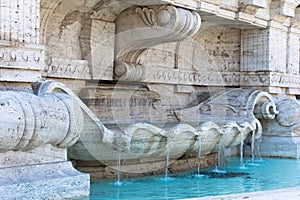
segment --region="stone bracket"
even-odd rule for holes
[[[115,53],[116,60],[117,65],[122,62],[128,62],[139,63],[139,58],[146,49],[163,43],[179,41],[189,38],[196,34],[200,28],[201,22],[201,18],[197,12],[169,5],[158,6],[138,7],[131,7],[121,13],[120,14],[115,21],[116,25],[116,39],[115,44],[116,48]]]
[[[255,14],[259,8],[265,8],[263,9],[267,8],[267,1],[265,0],[246,0],[242,1],[242,6],[240,7],[240,11],[242,11],[249,14]]]
[[[298,5],[299,5],[299,1],[295,0],[281,0],[280,14],[284,16],[291,17],[295,17],[295,10]]]

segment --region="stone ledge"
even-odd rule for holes
[[[60,163],[55,163],[36,165],[30,165],[17,167],[5,168],[0,169],[1,178],[0,189],[1,199],[8,199],[6,200],[15,199],[56,199],[77,198],[87,196],[89,195],[90,184],[90,180],[89,175],[79,172],[73,168],[71,162],[58,162]]]

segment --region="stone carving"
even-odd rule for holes
[[[274,119],[277,112],[273,98],[269,94],[265,92],[243,89],[235,89],[229,91],[216,94],[209,99],[199,104],[198,106],[182,110],[175,111],[177,118],[183,123],[188,123],[194,126],[212,121],[219,127],[219,138],[222,134],[225,138],[229,135],[230,137],[226,139],[222,138],[222,145],[225,147],[237,145],[241,142],[241,133],[245,139],[250,132],[256,133],[256,139],[260,138],[262,133],[260,121],[257,119]],[[215,146],[213,150],[217,151],[220,146]]]
[[[299,83],[300,85],[300,80],[298,76],[296,75],[279,73],[267,72],[258,72],[254,73],[248,72],[250,73],[241,73],[241,80],[240,85],[245,86],[253,85],[258,86],[272,86],[294,88],[298,88]]]
[[[9,81],[29,82],[33,82],[38,81],[41,77],[40,71],[42,70],[44,61],[44,50],[43,46],[30,44],[23,44],[15,48],[10,42],[6,41],[0,41],[0,80]]]
[[[274,119],[277,112],[273,98],[267,93],[259,91],[243,89],[237,89],[218,93],[207,100],[194,107],[173,111],[174,119],[180,120],[169,125],[161,126],[144,122],[130,122],[117,126],[109,126],[109,130],[102,124],[102,130],[100,134],[91,128],[91,125],[83,129],[93,131],[93,134],[83,134],[78,142],[73,146],[69,148],[69,156],[74,159],[89,160],[100,160],[105,163],[110,161],[115,158],[118,152],[125,152],[127,160],[144,159],[154,161],[165,160],[168,145],[170,158],[176,159],[188,152],[195,152],[197,148],[196,140],[201,140],[201,151],[203,156],[213,151],[218,151],[221,145],[223,148],[236,146],[241,143],[241,137],[245,139],[252,132],[253,138],[257,140],[261,138],[262,128],[259,119]],[[104,110],[98,106],[97,110]]]
[[[12,46],[8,42],[2,41],[0,43],[0,67],[23,69],[40,70],[44,59],[44,50],[42,46],[30,45],[23,45],[22,47],[16,48]]]
[[[103,123],[107,125],[116,125],[120,126],[124,125],[128,126],[128,124],[140,122],[145,122],[154,124],[157,123],[162,123],[166,121],[165,117],[168,112],[163,109],[161,105],[161,99],[159,94],[155,92],[148,90],[150,89],[141,85],[134,86],[128,85],[112,85],[110,86],[104,86],[90,87],[86,88],[80,92],[80,97],[99,119]]]
[[[277,98],[275,99],[277,110],[278,108],[278,114],[275,119],[263,122],[263,138],[261,146],[262,155],[274,156],[287,157],[299,158],[300,156],[299,152],[300,146],[300,137],[299,133],[300,121],[300,104],[297,100],[293,99],[285,98]]]
[[[134,164],[162,163],[169,150],[171,159],[194,157],[199,144],[202,156],[241,144],[249,134],[256,143],[263,134],[262,149],[263,155],[295,157],[299,158],[299,104],[296,100],[280,98],[275,101],[265,92],[247,89],[228,90],[215,94],[209,99],[206,88],[219,90],[219,86],[260,88],[275,93],[292,95],[299,94],[299,16],[294,14],[300,0],[164,0],[160,1],[104,0],[41,0],[13,1],[0,1],[0,88],[0,112],[4,117],[0,132],[1,172],[6,175],[0,183],[0,188],[6,187],[7,194],[23,190],[26,198],[43,186],[53,194],[76,196],[82,186],[81,194],[87,195],[89,186],[88,176],[83,176],[73,170],[71,163],[67,161],[66,148],[69,148],[69,157],[82,160],[93,160],[98,159],[110,164],[121,154],[126,154],[126,159]],[[77,91],[81,90],[88,107],[65,85],[52,81],[45,81],[34,86],[34,94],[30,93],[30,83],[43,77],[59,78]],[[72,182],[61,182],[57,184],[58,177],[69,180],[72,175],[77,176]],[[52,176],[46,180],[37,180],[51,169]],[[66,186],[73,191],[58,192],[57,188]],[[131,88],[137,82],[143,82],[141,89]],[[191,45],[181,41],[193,38]],[[12,180],[11,174],[17,174],[18,181]],[[24,180],[23,176],[32,172],[31,176]],[[113,77],[123,83],[117,85]],[[159,48],[148,49],[159,44]],[[41,176],[33,177],[36,172]],[[29,178],[31,187],[27,187]],[[199,12],[203,21],[202,26]]]
[[[51,58],[46,61],[46,66],[44,70],[45,72],[45,76],[51,77],[68,78],[73,77],[71,78],[85,79],[89,79],[90,77],[88,62],[84,60],[75,60],[65,59],[55,58]]]
[[[150,6],[148,7],[132,7],[120,13],[116,20],[116,52],[115,54],[117,63],[121,63],[122,61],[129,62],[139,63],[139,56],[143,53],[145,49],[162,43],[178,41],[191,37],[199,30],[201,23],[201,19],[198,13],[185,9],[172,6]]]
[[[240,82],[240,73],[220,72],[195,71],[180,69],[166,69],[162,67],[156,66],[138,65],[134,63],[129,63],[123,62],[115,67],[115,77],[120,80],[129,81],[137,81],[155,83],[183,84],[184,85],[231,85],[238,86]]]
[[[5,122],[1,127],[2,137],[1,135],[0,151],[4,152],[12,150],[19,151],[30,150],[47,144],[51,144],[54,146],[62,148],[66,148],[74,144],[78,140],[83,121],[81,110],[77,108],[70,96],[62,93],[44,93],[40,92],[36,95],[26,92],[1,91],[0,112],[4,117]]]
[[[147,74],[146,75],[146,71],[145,66],[141,65],[138,65],[135,63],[121,62],[123,63],[119,63],[115,68],[114,73],[115,78],[127,81],[144,81],[145,78]]]

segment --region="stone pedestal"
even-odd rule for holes
[[[89,175],[81,173],[74,169],[71,162],[67,162],[51,163],[47,164],[31,165],[22,166],[7,168],[0,169],[1,178],[0,187],[1,198],[9,200],[10,199],[58,199],[77,198],[89,195]],[[73,189],[76,185],[76,190]]]
[[[15,152],[11,151],[4,153],[0,153],[0,174],[1,178],[0,185],[0,189],[1,199],[57,199],[76,198],[90,195],[89,194],[90,188],[90,178],[88,174],[81,173],[75,169],[70,161],[67,161],[67,156],[66,149],[60,149],[46,144],[45,146],[36,148],[36,149],[24,152]]]
[[[0,186],[1,199],[56,199],[77,198],[89,195],[90,184],[89,181],[89,175],[80,172],[73,168],[72,163],[66,159],[66,149],[60,149],[50,145],[46,145],[35,149],[24,152],[15,152],[11,151],[0,154],[0,158],[1,162],[0,167],[0,173],[1,177]]]

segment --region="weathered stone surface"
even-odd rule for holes
[[[119,152],[127,153],[130,170],[151,171],[162,167],[168,150],[171,159],[195,157],[198,143],[202,146],[202,156],[242,144],[248,134],[258,140],[263,135],[262,147],[263,155],[272,156],[299,157],[298,102],[287,98],[297,98],[299,94],[299,51],[300,17],[299,0],[232,0],[228,1],[216,0],[152,0],[104,0],[30,0],[26,1],[0,1],[0,14],[0,113],[4,116],[0,125],[0,170],[9,175],[19,172],[23,164],[25,171],[41,165],[44,170],[63,168],[64,173],[52,172],[62,179],[55,182],[53,178],[36,183],[33,174],[19,174],[16,196],[28,192],[30,199],[38,189],[37,183],[50,188],[53,194],[63,194],[52,184],[63,184],[72,175],[66,173],[72,167],[58,164],[66,162],[66,147],[71,158],[89,161],[104,160],[103,164],[115,167]],[[66,184],[74,189],[68,197],[77,196],[76,187],[85,194],[88,179],[86,175],[83,182]],[[115,171],[108,168],[96,171],[99,176],[115,177]],[[31,89],[30,84],[43,78],[64,82],[69,87],[57,82],[47,81]],[[173,168],[179,171],[183,163],[181,159]],[[37,177],[49,178],[50,174],[40,172]],[[275,105],[272,96],[266,92],[280,96]],[[42,190],[41,194],[54,198],[58,197]],[[1,187],[10,192],[14,185]],[[75,175],[73,181],[82,175]]]
[[[114,119],[114,115],[110,115],[110,120],[106,126],[109,130],[106,129],[104,125],[95,120],[93,115],[90,115],[87,109],[85,117],[86,122],[84,130],[89,130],[81,135],[80,140],[73,146],[69,148],[69,157],[73,159],[83,160],[87,161],[92,160],[98,160],[109,166],[111,165],[112,158],[117,158],[122,151],[126,156],[126,160],[135,160],[142,164],[149,162],[163,162],[169,151],[169,157],[176,160],[184,155],[194,155],[198,148],[197,144],[201,146],[201,154],[206,155],[212,152],[215,152],[239,145],[250,133],[255,134],[255,138],[259,139],[262,133],[261,125],[258,119],[274,119],[277,112],[273,99],[268,93],[258,91],[237,89],[218,93],[207,100],[202,102],[196,107],[178,109],[173,111],[174,119],[178,120],[172,122],[169,117],[163,125],[160,116],[148,114],[154,118],[154,122],[137,122],[133,119],[128,118],[118,125],[118,118]],[[98,88],[93,88],[99,92],[91,93],[92,89],[86,91],[85,98],[90,97],[95,101],[99,98],[105,98],[109,103],[93,107],[97,113],[110,107],[106,115],[113,111],[114,106],[111,100],[122,97],[122,90],[118,90],[108,91]],[[128,90],[128,97],[135,97],[130,94]],[[131,105],[135,107],[140,107],[140,105]],[[129,108],[126,104],[122,107]],[[145,92],[143,96],[150,93]],[[157,121],[155,117],[159,117]],[[114,121],[114,125],[110,124]]]
[[[1,91],[0,96],[0,112],[4,117],[0,127],[1,131],[0,141],[0,172],[2,178],[0,182],[0,189],[2,198],[9,199],[18,199],[22,198],[31,199],[38,199],[42,198],[59,199],[86,196],[89,194],[89,175],[80,173],[74,169],[71,163],[67,161],[67,152],[66,148],[72,145],[78,140],[83,121],[82,113],[70,96],[61,92],[51,93],[47,88],[47,81],[46,83],[34,85],[33,90],[35,94],[29,92]]]
[[[0,186],[1,198],[13,200],[14,199],[64,199],[84,197],[89,195],[90,184],[88,175],[81,173],[74,169],[71,162],[55,162],[57,163],[17,166],[19,167],[2,168],[0,169],[1,179]]]
[[[299,124],[300,106],[299,102],[294,99],[280,98],[276,100],[276,106],[279,112],[275,119],[270,121],[264,122],[263,127],[264,127],[263,134],[263,139],[261,145],[261,152],[263,156],[289,157],[294,158],[300,158],[300,141]]]
[[[90,87],[84,89],[80,94],[81,99],[85,102],[90,109],[94,112],[101,121],[103,123],[107,125],[110,124],[115,124],[121,126],[124,124],[128,125],[133,122],[163,123],[166,122],[166,111],[161,109],[161,100],[159,94],[155,92],[149,90],[141,85],[132,86],[120,85],[121,86],[115,85],[108,85],[104,86]]]
[[[27,92],[22,92],[2,91],[0,95],[1,106],[0,113],[6,117],[1,128],[1,134],[0,151],[5,152],[11,150],[29,150],[47,144],[64,148],[68,147],[75,143],[79,136],[79,132],[81,131],[82,121],[81,109],[76,111],[76,106],[73,105],[74,102],[66,95],[57,93],[52,95],[42,94],[39,97]]]
[[[121,165],[121,177],[135,177],[155,175],[162,174],[165,172],[165,161],[150,162],[150,161],[142,163],[141,161],[135,160],[131,160],[133,161],[128,160],[125,165]],[[112,161],[108,166],[108,162],[103,163],[99,161],[84,161],[78,160],[75,165],[76,169],[80,170],[81,172],[90,173],[91,177],[91,180],[108,179],[115,179],[117,176],[117,168],[116,161]],[[192,170],[197,168],[197,158],[187,157],[174,160],[170,160],[169,171],[171,173],[188,172]],[[217,153],[213,153],[215,154],[211,154],[204,156],[206,157],[201,157],[201,168],[205,168],[216,165],[217,161]]]
[[[49,145],[44,145],[36,148],[32,150],[24,151],[9,151],[1,154],[0,158],[1,168],[8,168],[20,166],[33,165],[43,164],[57,162],[65,162],[67,159],[67,153],[66,149],[64,149],[52,146],[53,145],[47,144]]]

